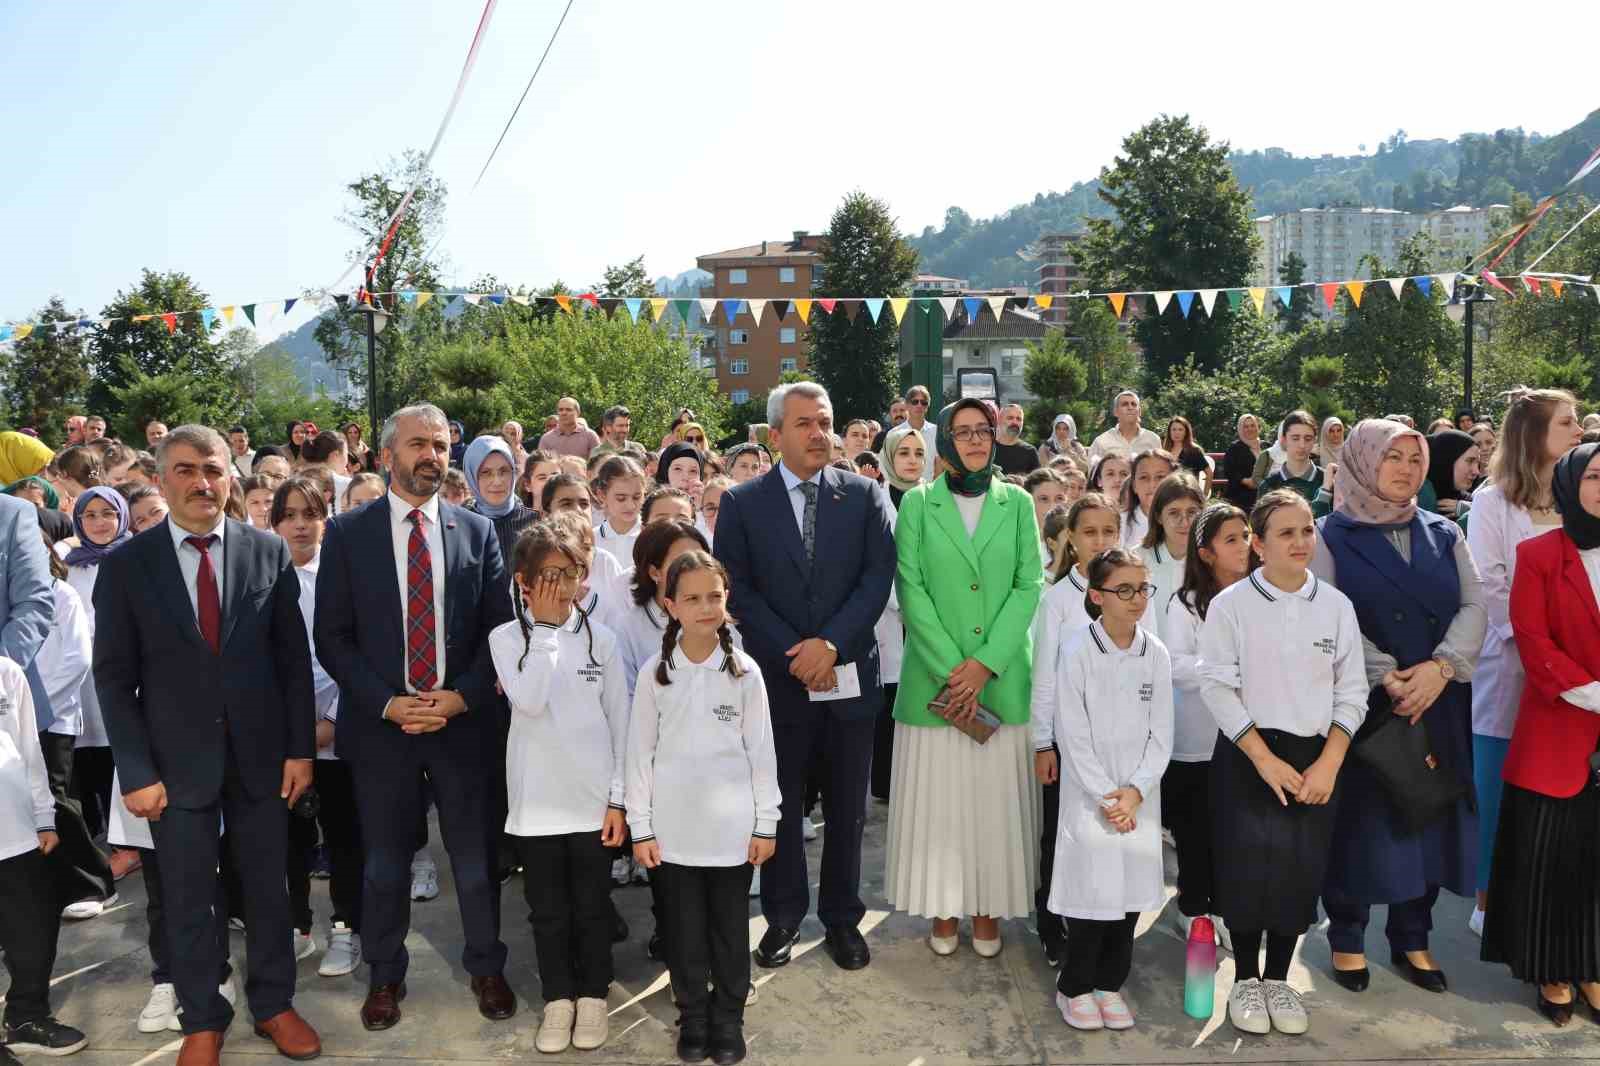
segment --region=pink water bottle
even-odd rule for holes
[[[1191,1017],[1204,1020],[1212,1018],[1214,1005],[1214,979],[1216,967],[1215,929],[1212,921],[1206,915],[1193,918],[1187,942],[1184,993],[1184,1011]]]

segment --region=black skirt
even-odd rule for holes
[[[1519,980],[1543,984],[1600,981],[1600,791],[1588,787],[1569,799],[1552,798],[1507,783],[1504,789],[1491,869],[1481,957],[1484,961],[1505,963]]]
[[[1285,935],[1302,933],[1317,921],[1317,905],[1327,867],[1339,788],[1325,805],[1281,804],[1244,752],[1220,733],[1211,764],[1214,887],[1213,906],[1231,928],[1243,931],[1262,930]],[[1326,742],[1323,736],[1302,737],[1275,730],[1257,730],[1273,753],[1302,773],[1322,754]]]

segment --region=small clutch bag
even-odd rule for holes
[[[949,689],[947,684],[928,705],[929,710],[942,719],[950,723],[958,730],[980,745],[985,744],[1002,723],[999,717],[980,703],[976,709],[976,713],[970,720],[954,721],[955,715],[952,709]]]

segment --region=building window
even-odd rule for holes
[[[797,330],[793,327],[782,327],[780,330],[779,342],[782,344],[793,344],[797,342]]]
[[[749,339],[749,330],[735,329],[728,332],[728,341],[729,345],[740,345],[748,343]]]
[[[728,273],[728,281],[730,285],[742,285],[747,283],[748,279],[747,274],[747,270],[742,268],[731,268]]]
[[[730,375],[745,375],[749,373],[749,361],[741,358],[730,361],[729,370]]]
[[[735,404],[743,404],[749,402],[750,394],[748,389],[735,389],[730,392],[730,401]]]
[[[797,359],[793,357],[780,358],[780,372],[792,372],[797,370]]]
[[[779,282],[785,284],[791,284],[795,282],[796,278],[796,272],[794,267],[779,267]]]

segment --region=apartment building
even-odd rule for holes
[[[780,321],[769,307],[758,324],[746,308],[730,325],[719,307],[710,325],[711,332],[702,351],[704,365],[714,369],[719,389],[737,404],[776,386],[783,371],[806,369],[808,331],[793,311]],[[698,268],[712,275],[712,281],[701,289],[701,297],[719,299],[783,299],[810,298],[818,273],[822,236],[797,229],[789,240],[772,240],[697,257]]]
[[[1082,237],[1082,233],[1042,235],[1028,251],[1038,262],[1038,294],[1056,297],[1058,301],[1050,308],[1041,312],[1041,318],[1047,325],[1060,325],[1066,323],[1066,305],[1060,298],[1084,287],[1082,274],[1074,254],[1075,245]]]
[[[1373,270],[1362,260],[1375,255],[1384,263],[1394,262],[1401,246],[1418,232],[1428,232],[1436,241],[1435,269],[1458,264],[1487,243],[1497,215],[1509,211],[1503,204],[1480,208],[1462,205],[1426,214],[1371,207],[1308,208],[1253,220],[1262,243],[1252,283],[1259,286],[1280,285],[1282,265],[1292,253],[1305,261],[1305,282],[1370,279]]]

